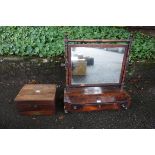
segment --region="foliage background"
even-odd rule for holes
[[[26,56],[53,57],[62,56],[64,53],[64,35],[67,33],[70,39],[126,39],[130,36],[130,32],[124,27],[108,27],[102,26],[104,27],[96,26],[91,27],[85,26],[87,27],[81,27],[77,26],[73,27],[65,26],[67,27],[59,26],[52,26],[50,27],[0,27],[0,55],[4,55],[6,56],[11,55],[22,56]],[[130,57],[131,60],[148,60],[155,59],[155,38],[150,36],[145,35],[139,32],[135,32],[133,36],[133,40],[131,52]]]

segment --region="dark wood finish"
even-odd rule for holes
[[[126,69],[128,64],[129,54],[131,48],[132,38],[130,38],[130,42],[129,42],[127,50],[126,55],[123,61],[124,61],[123,64],[122,70],[121,73],[122,73],[121,76],[121,88],[123,91],[124,84],[126,73]]]
[[[16,105],[18,112],[22,115],[50,115],[55,114],[55,101],[56,85],[52,84],[26,84],[21,90],[15,99]]]
[[[98,93],[96,93],[95,89],[94,91],[92,86],[92,88],[88,87],[84,87],[86,88],[70,88],[67,92],[65,89],[64,98],[64,106],[65,112],[74,112],[93,111],[108,110],[110,109],[117,110],[122,108],[127,109],[131,105],[131,101],[130,97],[127,93],[126,91],[123,91],[118,88],[113,88],[115,87],[108,88],[98,87],[101,91]],[[91,93],[86,93],[86,91],[84,91],[88,89],[92,89],[90,92]]]
[[[104,39],[102,40],[100,39],[96,40],[98,39],[86,40],[80,40],[76,39],[78,40],[67,40],[65,41],[72,42],[78,42],[82,43],[80,42],[85,43],[97,43],[95,42],[100,43],[104,43],[111,42],[109,43],[116,42],[130,42],[130,40],[126,40],[124,39],[120,40],[114,39],[109,40],[107,39],[108,40]]]
[[[125,77],[127,63],[132,40],[131,39],[125,40],[93,40],[68,40],[66,36],[65,41],[65,47],[66,69],[66,88],[64,91],[64,109],[66,113],[69,112],[77,112],[92,111],[109,110],[113,109],[114,110],[118,110],[122,108],[124,109],[128,109],[130,107],[131,103],[131,99],[127,92],[123,90],[124,81]],[[94,84],[90,84],[72,85],[71,80],[72,76],[71,55],[71,47],[96,47],[100,48],[109,47],[125,47],[125,52],[122,64],[121,74],[119,83]],[[120,43],[118,44],[112,44],[114,43]],[[100,91],[96,91],[96,87],[98,90]],[[109,44],[104,44],[104,43],[108,43]],[[122,43],[126,43],[127,44],[122,44]]]

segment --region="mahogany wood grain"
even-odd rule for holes
[[[23,111],[18,113],[21,115],[32,116],[36,116],[40,115],[47,116],[54,115],[55,113],[55,112],[48,110],[49,111],[45,110],[47,111],[43,110],[45,111],[41,110],[39,111]]]
[[[19,114],[24,115],[51,115],[55,113],[55,103],[56,85],[54,84],[26,84],[21,90],[15,99],[17,109],[19,113]]]
[[[124,105],[127,109],[130,106],[131,102],[130,96],[128,95],[126,91],[123,91],[119,89],[104,89],[102,86],[101,89],[102,91],[101,92],[97,94],[92,92],[89,94],[85,94],[85,93],[84,89],[87,89],[87,86],[86,88],[68,88],[70,89],[66,91],[65,89],[64,94],[64,108],[66,111],[73,112],[92,111],[108,110],[112,109],[115,110],[122,109],[120,108]]]

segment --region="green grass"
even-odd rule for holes
[[[67,33],[70,39],[126,39],[130,36],[130,32],[126,29],[122,27],[98,27],[100,26],[92,27],[65,27],[59,26],[61,27],[0,27],[0,55],[9,56],[7,55],[26,56],[33,57],[31,56],[46,57],[57,57],[64,55],[64,35]],[[151,60],[155,59],[155,38],[153,37],[147,36],[141,33],[138,32],[134,34],[134,40],[132,46],[130,57],[131,60]]]

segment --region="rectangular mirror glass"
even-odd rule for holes
[[[71,80],[71,84],[73,85],[77,85],[86,84],[84,85],[94,84],[119,83],[120,81],[121,72],[123,60],[125,52],[125,47],[110,47],[106,48],[96,47],[71,47],[71,76],[72,74]]]

